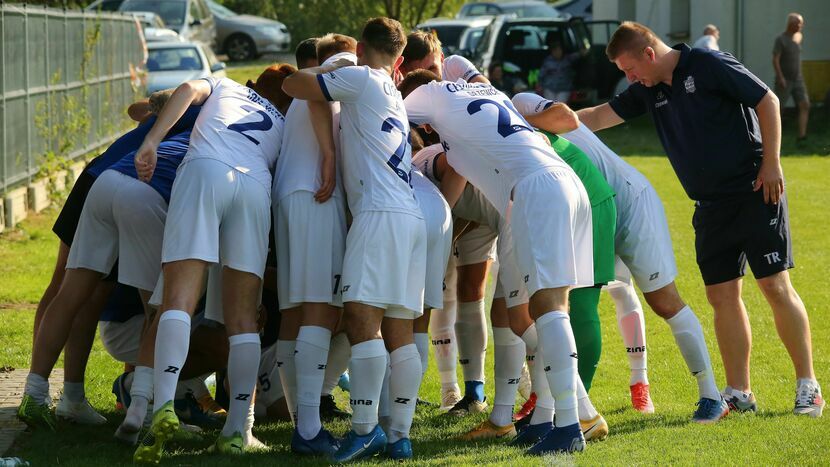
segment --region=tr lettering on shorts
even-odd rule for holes
[[[781,260],[779,252],[772,252],[763,255],[769,264],[773,264],[777,263],[782,261]]]

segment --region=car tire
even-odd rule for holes
[[[252,60],[258,56],[255,43],[253,41],[249,36],[242,34],[236,34],[229,37],[225,42],[224,49],[230,61],[237,61]]]

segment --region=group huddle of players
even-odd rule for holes
[[[419,31],[407,35],[396,20],[376,18],[367,21],[359,41],[338,33],[303,42],[297,50],[297,66],[273,65],[245,86],[224,78],[192,81],[132,105],[130,115],[142,123],[88,165],[54,227],[62,242],[54,279],[38,311],[31,370],[18,414],[27,423],[55,428],[55,416],[93,425],[106,422],[84,398],[83,372],[97,321],[105,348],[128,367],[112,387],[127,412],[115,438],[136,446],[134,461],[158,463],[182,421],[217,423],[222,427],[212,451],[237,454],[265,446],[251,434],[256,416],[291,417],[295,427],[290,446],[295,453],[327,455],[339,463],[384,453],[395,460],[413,457],[410,430],[431,346],[441,375],[441,409],[458,416],[488,410],[483,391],[486,346],[485,283],[489,272],[497,285],[490,314],[495,351],[495,395],[488,420],[462,436],[467,440],[506,437],[532,454],[582,451],[587,440],[605,438],[609,427],[587,397],[602,348],[597,305],[604,285],[612,296],[630,364],[632,405],[642,413],[654,412],[649,394],[643,312],[632,282],[636,282],[654,311],[667,322],[701,396],[693,420],[711,424],[729,413],[728,404],[717,388],[701,325],[673,286],[677,271],[663,205],[649,182],[598,139],[567,106],[527,92],[508,99],[461,56],[443,57],[437,37]],[[339,439],[322,426],[325,416],[349,416],[335,407],[330,394],[348,365],[351,430]],[[50,407],[48,375],[66,347],[65,393],[54,410]],[[216,404],[205,387],[205,375],[218,373]],[[522,411],[512,412],[524,380],[531,382]],[[456,360],[463,366],[464,391],[456,383]]]

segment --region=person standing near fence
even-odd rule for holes
[[[791,94],[796,104],[798,109],[798,135],[797,142],[802,143],[807,138],[807,128],[810,106],[807,89],[805,85],[802,73],[801,54],[804,21],[801,15],[797,13],[790,13],[787,18],[786,30],[775,39],[773,50],[773,64],[776,76],[775,81],[775,94],[780,99],[782,109]]]

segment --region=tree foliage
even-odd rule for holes
[[[285,24],[291,32],[295,43],[308,37],[319,36],[329,32],[338,32],[355,36],[359,34],[363,23],[369,18],[377,16],[386,16],[399,20],[407,31],[417,24],[433,17],[443,16],[453,17],[465,0],[280,0],[268,0],[253,2],[249,0],[218,0],[223,4],[238,12],[276,18]]]

